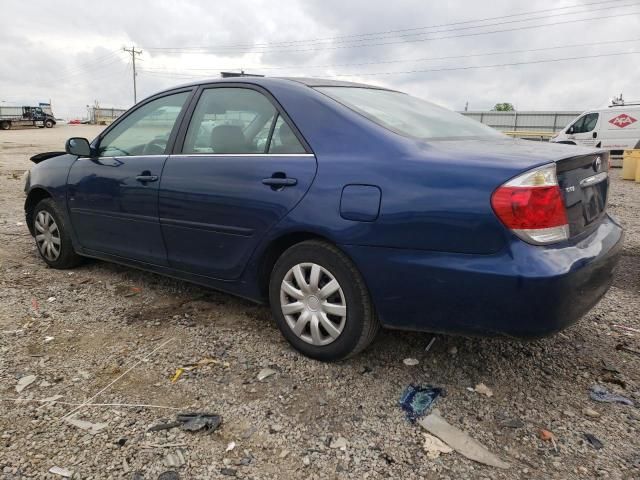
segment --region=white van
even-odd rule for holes
[[[640,149],[640,105],[621,105],[585,112],[573,121],[558,134],[550,140],[551,142],[589,146],[609,150],[612,157],[622,156],[624,149]]]

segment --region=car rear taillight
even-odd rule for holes
[[[526,242],[538,245],[555,243],[569,238],[569,229],[566,211],[556,175],[556,164],[551,164],[525,173],[507,182],[495,190],[491,198],[491,204],[494,211],[503,224]]]

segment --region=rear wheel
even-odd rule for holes
[[[3,130],[9,130],[11,127],[11,123],[8,121],[2,121],[4,122],[0,122],[0,129]]]
[[[323,361],[337,361],[356,354],[365,349],[373,340],[379,329],[379,324],[368,291],[360,274],[346,255],[329,243],[313,240],[295,245],[283,253],[274,266],[270,281],[270,305],[278,327],[291,345],[305,355]]]
[[[33,221],[33,229],[35,236],[36,245],[39,253],[42,258],[49,266],[59,269],[65,269],[73,267],[80,263],[81,257],[75,253],[68,230],[63,219],[64,218],[55,202],[51,198],[47,198],[40,201],[36,206],[32,215]]]

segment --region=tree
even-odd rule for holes
[[[492,111],[515,111],[515,107],[510,103],[506,102],[502,103],[497,103],[492,109]]]

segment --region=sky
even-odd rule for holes
[[[341,79],[391,87],[456,110],[486,110],[501,102],[510,102],[519,110],[584,110],[607,105],[613,96],[622,93],[627,100],[640,100],[640,53],[640,27],[640,0],[497,0],[397,1],[353,0],[264,0],[223,2],[202,0],[108,0],[97,2],[62,0],[3,0],[0,34],[0,105],[30,105],[51,100],[56,117],[71,118],[86,117],[87,105],[128,108],[133,104],[132,57],[122,47],[143,51],[136,59],[138,101],[160,90],[199,79],[217,77],[222,69],[275,76],[307,76]]]

